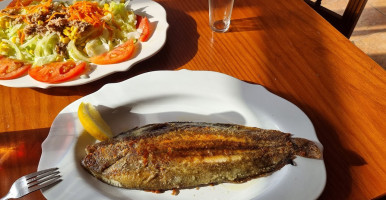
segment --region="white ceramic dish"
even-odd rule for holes
[[[215,72],[183,70],[179,71],[158,71],[146,73],[116,84],[107,84],[98,91],[74,102],[61,111],[54,121],[48,136],[42,145],[42,154],[38,169],[44,169],[52,167],[59,167],[64,180],[53,187],[43,190],[44,196],[48,199],[62,200],[73,199],[159,199],[222,199],[284,199],[289,200],[316,199],[323,190],[326,180],[326,172],[323,160],[309,159],[299,157],[295,159],[296,166],[288,165],[270,176],[252,180],[242,184],[222,184],[215,186],[202,187],[198,190],[194,189],[181,190],[179,196],[172,196],[170,191],[160,194],[156,194],[144,191],[123,189],[111,186],[101,182],[86,172],[80,165],[80,161],[85,154],[84,150],[85,146],[96,142],[83,129],[77,117],[77,110],[80,102],[89,102],[96,106],[116,134],[131,128],[151,123],[174,121],[199,121],[233,123],[270,129],[275,129],[291,133],[295,136],[309,139],[316,142],[322,148],[318,140],[311,122],[301,110],[291,103],[271,93],[261,86],[246,83],[229,76]]]
[[[166,42],[167,30],[169,26],[166,20],[166,10],[159,4],[150,0],[132,0],[130,4],[135,13],[143,16],[147,16],[154,31],[147,42],[142,42],[139,44],[137,53],[129,60],[121,63],[108,65],[99,65],[92,64],[92,67],[96,69],[90,73],[88,78],[81,78],[66,82],[55,84],[44,83],[35,80],[28,75],[12,80],[0,80],[0,85],[11,87],[31,87],[44,88],[66,86],[76,86],[92,82],[99,79],[116,72],[127,71],[135,64],[152,56],[160,50]],[[9,4],[11,0],[4,1],[0,1],[0,9],[4,8]]]

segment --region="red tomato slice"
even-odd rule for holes
[[[136,25],[136,29],[138,29],[141,21],[143,17],[139,15],[136,15],[136,19],[137,21]]]
[[[134,43],[132,39],[131,39],[126,42],[118,46],[112,50],[108,52],[106,52],[100,55],[96,56],[90,58],[89,61],[93,63],[102,65],[109,64],[119,63],[128,60],[132,55],[134,51],[135,47]]]
[[[29,73],[29,75],[33,78],[38,81],[50,83],[57,83],[66,81],[73,78],[77,77],[83,73],[86,69],[87,63],[85,62],[78,63],[78,64],[73,61],[68,61],[64,62],[55,62],[46,64],[42,66],[37,66],[30,68]]]
[[[148,21],[147,17],[144,17],[137,15],[137,29],[141,29],[142,31],[142,32],[139,39],[142,42],[144,42],[148,40],[150,35],[150,31],[149,20]]]
[[[25,74],[31,66],[31,64],[27,64],[21,61],[9,58],[2,56],[0,56],[0,80],[5,80],[14,79],[19,77]]]
[[[27,6],[34,0],[12,0],[8,5],[6,8],[10,8],[20,6]]]

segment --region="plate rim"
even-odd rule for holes
[[[95,92],[77,100],[70,104],[66,107],[59,113],[57,117],[58,117],[60,113],[69,111],[70,107],[78,104],[85,99],[91,98],[93,95],[97,95],[110,90],[111,87],[116,87],[122,84],[127,84],[136,79],[147,78],[150,76],[163,76],[166,74],[172,73],[174,75],[178,74],[180,76],[184,76],[181,74],[190,75],[193,73],[198,76],[201,75],[207,75],[215,77],[221,77],[226,79],[232,81],[240,82],[242,85],[250,87],[255,89],[257,88],[265,93],[270,95],[275,98],[279,98],[283,102],[289,105],[293,105],[303,115],[308,119],[312,129],[314,130],[313,134],[315,134],[316,140],[317,143],[321,144],[317,137],[313,126],[311,122],[304,112],[294,104],[283,98],[274,94],[266,89],[266,88],[260,85],[248,83],[237,79],[228,75],[217,72],[207,71],[192,71],[183,69],[185,70],[172,71],[166,70],[154,71],[141,74],[130,79],[123,81],[119,83],[113,83],[107,84]],[[320,182],[321,182],[318,192],[313,195],[312,198],[316,198],[320,196],[325,186],[326,182],[326,172],[324,160],[322,158],[321,162],[323,170]],[[51,132],[51,128],[49,133],[46,139],[42,144],[42,155],[41,160],[43,157],[44,149],[48,142],[50,135],[52,138]],[[41,163],[40,159],[38,169],[42,169]],[[57,119],[56,117],[53,123],[54,124]],[[47,199],[48,197],[44,194],[43,190],[43,194]]]
[[[98,65],[91,63],[90,64],[93,70],[91,73],[87,74],[88,78],[80,78],[60,83],[48,83],[40,82],[31,78],[28,74],[18,78],[9,80],[0,80],[0,84],[7,87],[18,88],[37,88],[46,89],[56,87],[67,87],[78,86],[94,82],[105,77],[115,73],[127,71],[139,63],[150,58],[159,52],[165,46],[167,39],[167,33],[170,26],[167,21],[167,14],[165,8],[159,3],[155,1],[151,0],[131,0],[130,4],[134,13],[138,13],[138,9],[143,8],[139,5],[148,4],[152,6],[147,6],[139,12],[148,14],[149,16],[158,15],[158,17],[153,19],[154,18],[149,17],[149,23],[156,22],[156,28],[154,34],[159,37],[152,40],[152,36],[149,41],[140,43],[141,47],[146,46],[153,47],[154,44],[157,47],[150,49],[150,48],[144,51],[139,52],[136,56],[129,60],[120,63],[107,65]],[[107,68],[115,67],[114,70],[109,69],[105,72],[99,72],[95,73],[95,70],[102,67]],[[0,1],[0,5],[1,9],[9,4],[11,0],[6,0],[4,1]],[[145,13],[150,10],[153,9],[153,12]],[[141,52],[146,53],[141,55]],[[62,1],[67,1],[65,0],[59,0]],[[140,8],[135,8],[138,6]]]

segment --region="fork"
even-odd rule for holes
[[[43,170],[26,175],[21,177],[14,182],[10,189],[10,190],[7,195],[1,198],[0,199],[1,200],[6,200],[12,198],[19,198],[25,195],[55,183],[59,181],[61,181],[59,173],[58,168],[52,168],[44,170]]]

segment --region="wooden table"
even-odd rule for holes
[[[185,69],[218,71],[245,81],[262,85],[272,92],[292,102],[304,111],[312,121],[319,139],[324,146],[324,156],[327,172],[327,185],[319,199],[372,199],[386,193],[386,77],[385,71],[305,4],[302,0],[273,1],[236,0],[230,30],[226,33],[213,33],[208,26],[208,0],[187,1],[157,0],[167,10],[169,27],[167,43],[159,53],[128,71],[114,74],[90,84],[74,87],[61,87],[46,89],[0,87],[0,196],[5,195],[14,180],[25,174],[36,171],[41,153],[41,144],[47,136],[51,124],[58,113],[70,103],[97,90],[107,83],[118,82],[148,71]],[[23,199],[44,199],[40,191],[23,197]]]

